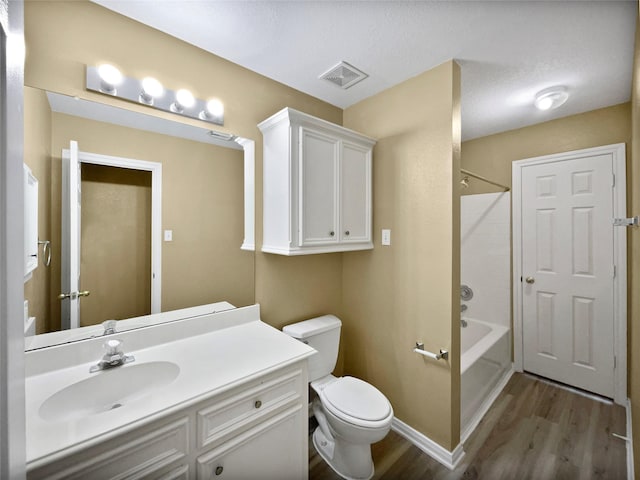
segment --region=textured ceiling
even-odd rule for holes
[[[460,63],[462,71],[462,139],[470,139],[624,102],[630,100],[635,25],[637,14],[637,1],[550,1],[490,1],[326,1],[93,0],[101,5],[181,39],[261,74],[340,107],[344,108],[453,58]],[[368,78],[345,91],[317,77],[343,59],[368,74]],[[535,92],[553,85],[565,85],[571,93],[568,102],[556,110],[544,112],[536,111],[532,104]]]

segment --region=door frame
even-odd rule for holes
[[[162,163],[85,152],[78,150],[78,163],[83,163],[145,171],[150,171],[152,176],[151,209],[151,314],[161,313],[161,285],[162,235]],[[66,148],[63,153],[67,152]]]
[[[610,145],[524,159],[512,162],[512,216],[513,318],[514,370],[523,372],[523,343],[522,306],[523,287],[522,280],[522,219],[521,215],[522,201],[521,177],[523,168],[528,166],[572,160],[590,156],[608,154],[612,156],[613,181],[613,218],[626,218],[626,152],[624,143]],[[614,297],[614,353],[615,357],[614,386],[614,403],[624,405],[627,401],[627,234],[625,227],[615,227],[613,240],[615,275],[613,279]]]

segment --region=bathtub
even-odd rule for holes
[[[500,392],[504,387],[513,372],[511,362],[511,355],[510,328],[488,322],[470,318],[464,318],[468,326],[461,329],[461,442],[465,441],[475,428]]]

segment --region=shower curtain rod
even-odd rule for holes
[[[510,187],[491,180],[484,177],[480,175],[474,173],[468,170],[460,168],[460,172],[464,174],[475,178],[480,180],[494,185],[500,187],[506,191],[510,191]]]

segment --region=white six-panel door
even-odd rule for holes
[[[520,239],[520,265],[513,268],[521,274],[520,294],[521,322],[523,370],[531,372],[611,398],[615,397],[616,311],[614,227],[614,190],[613,159],[611,154],[585,151],[584,155],[563,160],[520,166],[520,212],[514,211],[514,217],[519,214],[519,232],[513,236]]]

